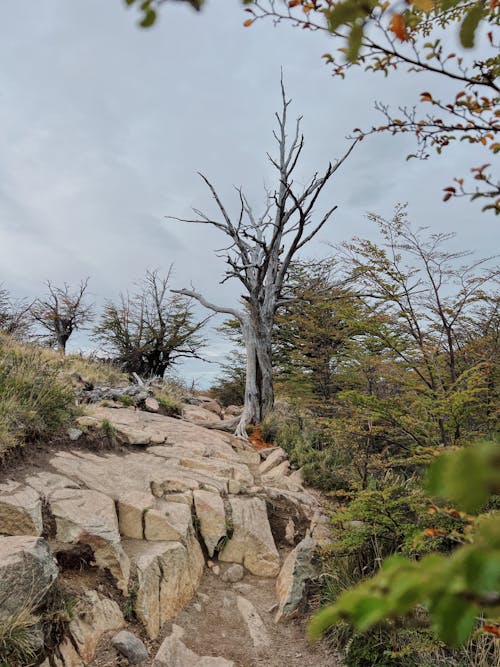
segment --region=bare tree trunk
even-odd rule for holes
[[[242,437],[247,437],[245,428],[247,424],[259,424],[273,408],[274,400],[272,362],[272,345],[270,328],[257,330],[254,324],[249,321],[242,324],[242,330],[246,351],[246,373],[244,409],[237,428],[236,434]]]

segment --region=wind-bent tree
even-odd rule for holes
[[[343,156],[333,164],[329,164],[322,174],[315,173],[301,189],[294,181],[294,174],[304,146],[304,139],[300,129],[301,117],[297,119],[291,141],[287,135],[288,110],[291,100],[287,98],[281,81],[282,109],[280,114],[276,113],[278,127],[274,134],[278,149],[277,157],[267,156],[277,173],[277,183],[274,191],[268,191],[263,211],[260,215],[256,215],[241,187],[237,189],[240,204],[238,215],[232,219],[212,184],[205,175],[200,174],[210,190],[219,210],[219,218],[213,218],[194,208],[195,219],[171,218],[179,221],[213,225],[230,240],[224,252],[228,268],[221,283],[233,278],[239,280],[245,290],[242,296],[243,309],[224,307],[211,303],[195,290],[182,289],[178,293],[194,298],[207,308],[215,312],[230,315],[238,320],[246,350],[246,380],[244,408],[236,434],[246,438],[245,426],[250,423],[257,424],[271,411],[274,402],[272,356],[272,330],[277,309],[286,302],[283,292],[289,266],[293,258],[323,227],[337,207],[330,207],[319,220],[313,217],[316,203],[326,185],[354,148],[357,141],[353,141]]]
[[[189,299],[176,295],[172,296],[168,288],[172,267],[164,278],[156,271],[148,272],[135,293],[122,295],[118,305],[107,301],[99,324],[95,330],[95,337],[108,348],[125,371],[143,376],[156,376],[163,377],[167,369],[181,358],[199,358],[200,349],[205,343],[199,332],[208,319],[196,323]]]
[[[89,278],[80,281],[79,287],[74,292],[66,282],[62,287],[55,286],[48,280],[46,284],[48,291],[47,297],[35,301],[30,310],[32,317],[48,333],[43,336],[49,344],[58,347],[64,354],[67,343],[73,332],[91,320],[93,313],[93,306],[88,304],[85,299]]]

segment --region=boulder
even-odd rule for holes
[[[152,664],[152,667],[235,667],[234,662],[219,657],[199,656],[188,648],[182,641],[184,634],[184,630],[178,626],[174,624],[171,633],[162,643]]]
[[[224,410],[224,415],[235,416],[240,416],[243,410],[243,406],[229,405],[231,406],[227,406]]]
[[[189,421],[202,424],[206,422],[206,423],[210,423],[214,421],[214,411],[207,408],[203,405],[183,405],[182,412],[183,418]]]
[[[197,490],[193,492],[196,515],[199,523],[199,530],[206,546],[209,556],[212,557],[216,549],[227,535],[227,525],[224,504],[222,498],[217,494],[207,491],[201,490]]]
[[[32,488],[26,486],[14,481],[9,481],[0,485],[0,535],[26,535],[39,536],[43,533],[42,504],[39,493]]]
[[[124,547],[133,564],[131,585],[134,592],[134,611],[144,626],[150,638],[155,639],[158,635],[162,624],[171,619],[186,605],[197,590],[204,569],[204,559],[197,541],[193,538],[187,546],[177,542],[151,542],[131,540],[124,541]]]
[[[278,575],[280,564],[279,555],[275,545],[268,520],[265,501],[258,498],[248,498],[232,497],[230,501],[233,534],[219,555],[219,561],[241,563],[255,576],[271,577]]]
[[[275,466],[268,472],[262,475],[262,483],[272,485],[275,481],[287,476],[290,468],[288,460],[284,460],[279,464]],[[267,463],[269,459],[264,462]]]
[[[275,448],[259,466],[259,473],[262,475],[269,473],[272,469],[279,465],[283,462],[288,460],[288,456],[286,452],[281,448]]]
[[[94,658],[97,645],[100,639],[106,632],[120,630],[125,624],[125,620],[117,603],[108,598],[101,596],[94,590],[87,590],[80,599],[76,617],[69,623],[68,631],[72,639],[72,643],[76,648],[79,655],[86,664],[90,663]]]
[[[278,600],[278,609],[274,620],[278,622],[283,619],[287,619],[297,615],[303,602],[305,597],[307,584],[315,574],[315,569],[313,565],[313,560],[315,548],[315,541],[307,535],[290,553],[287,557],[284,563],[276,582],[276,588]]]
[[[56,667],[85,667],[84,663],[68,637],[66,637],[57,648],[55,654],[51,656],[51,666]]]
[[[107,569],[113,576],[119,589],[125,593],[128,587],[129,571],[129,561],[121,546],[114,501],[109,497],[96,491],[84,490],[62,489],[53,493],[50,498],[50,507],[56,523],[56,539],[61,542],[87,544],[91,547],[97,565],[102,569]]]
[[[188,505],[179,503],[156,500],[156,509],[149,509],[145,511],[144,518],[144,536],[146,540],[153,541],[177,541],[186,542],[189,532],[192,528],[192,523],[191,510]]]
[[[58,569],[46,540],[38,537],[24,536],[12,536],[10,537],[0,537],[0,618],[16,614],[21,608],[34,609],[40,606],[56,580],[58,575]]]
[[[123,630],[113,636],[111,642],[115,649],[128,660],[129,664],[139,664],[148,659],[149,655],[144,643],[137,637],[129,631]]]

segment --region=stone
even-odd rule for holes
[[[185,542],[192,527],[192,520],[190,507],[185,504],[168,502],[157,500],[157,509],[149,509],[145,511],[144,520],[144,536],[146,540],[155,541],[178,541]]]
[[[153,397],[150,396],[145,400],[144,405],[146,411],[153,413],[158,413],[160,409],[160,405],[158,401],[158,400]]]
[[[121,546],[118,525],[118,521],[113,500],[107,496],[96,491],[63,489],[53,493],[50,498],[50,507],[56,523],[56,539],[61,542],[87,544],[91,547],[97,565],[102,569],[107,569],[113,576],[119,589],[123,592],[127,592],[129,576],[129,561]]]
[[[83,662],[70,640],[70,639],[66,637],[57,648],[55,655],[51,656],[52,663],[54,667],[85,667]]]
[[[219,576],[221,571],[221,570],[219,565],[214,565],[212,569],[212,571],[215,576]]]
[[[82,436],[83,432],[82,430],[75,428],[68,428],[67,430],[67,434],[71,442],[72,441],[76,441]]]
[[[288,459],[286,452],[281,448],[275,448],[259,466],[259,474],[264,475],[280,464],[284,461]]]
[[[195,593],[201,580],[204,566],[203,555],[198,543],[193,537],[186,547],[179,542],[163,542],[157,541],[151,542],[131,540],[124,541],[124,547],[133,564],[132,573],[132,586],[135,591],[134,611],[152,640],[157,637],[164,622],[172,619],[191,599]]]
[[[131,491],[127,494],[124,493],[117,501],[119,531],[122,536],[134,539],[144,539],[144,515],[146,511],[154,507],[155,501],[155,497],[151,494],[143,493],[136,491]]]
[[[221,406],[216,400],[211,397],[207,396],[198,396],[198,400],[199,399],[203,408],[212,412],[222,418],[223,416],[223,411]]]
[[[220,657],[212,657],[208,656],[200,657],[186,646],[182,640],[184,633],[183,629],[173,624],[171,634],[162,642],[151,667],[235,667],[235,663]]]
[[[297,486],[302,487],[304,484],[303,470],[304,469],[300,468],[291,473],[289,477],[290,481],[294,482]]]
[[[80,600],[77,615],[69,624],[68,631],[71,636],[73,645],[77,648],[78,653],[86,665],[94,659],[97,645],[100,639],[106,632],[120,630],[125,624],[124,617],[117,603],[108,598],[101,596],[94,590],[86,590]]]
[[[123,630],[112,637],[111,642],[115,649],[128,660],[129,664],[139,664],[149,658],[148,652],[144,644],[140,639],[130,632],[125,630]]]
[[[243,410],[243,406],[229,405],[231,406],[227,406],[224,410],[224,414],[226,415],[233,416],[240,416]]]
[[[255,649],[260,650],[270,645],[270,638],[263,622],[257,611],[251,602],[242,596],[238,595],[236,599],[237,607],[247,627],[251,639]]]
[[[279,479],[288,475],[290,467],[288,460],[284,460],[277,465],[273,466],[269,471],[262,475],[262,484],[272,484],[274,481]],[[267,463],[269,459],[264,462]]]
[[[234,497],[230,499],[233,534],[219,554],[219,561],[243,564],[246,569],[256,576],[273,577],[278,574],[280,567],[279,555],[272,535],[267,514],[265,501],[259,498],[252,498]]]
[[[234,583],[238,582],[242,580],[244,576],[244,568],[239,564],[234,564],[227,568],[221,577],[224,582],[230,583]]]
[[[47,541],[43,538],[32,536],[10,536],[0,538],[0,618],[14,614],[23,608],[37,608],[42,602],[58,577],[58,568],[52,555]]]
[[[227,527],[224,503],[221,497],[217,494],[202,490],[195,490],[193,494],[195,509],[199,525],[199,530],[206,546],[209,556],[213,556],[217,548],[226,537],[227,533]]]
[[[276,622],[296,616],[299,612],[305,596],[307,584],[315,574],[315,569],[313,565],[313,560],[315,549],[315,541],[307,535],[290,553],[286,558],[276,582],[276,588],[278,600],[278,609],[275,618]]]
[[[80,485],[76,482],[65,476],[47,471],[41,471],[33,475],[25,478],[25,483],[37,491],[42,497],[47,498],[55,491],[62,489],[79,489]]]
[[[25,535],[40,536],[43,532],[42,505],[41,499],[39,493],[32,488],[13,481],[10,481],[0,485],[0,535]]]

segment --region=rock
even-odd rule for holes
[[[123,592],[127,591],[129,575],[129,561],[122,548],[118,528],[118,521],[113,500],[107,496],[96,491],[63,489],[53,493],[50,498],[50,507],[56,523],[56,539],[61,542],[87,544],[91,547],[97,565],[102,569],[107,569],[113,576],[119,589]]]
[[[84,432],[79,429],[75,428],[68,428],[67,430],[67,434],[71,442],[72,441],[76,441],[81,437],[83,433]]]
[[[127,658],[129,664],[139,664],[147,659],[149,656],[147,649],[142,641],[129,631],[122,630],[113,637],[111,641],[112,644],[118,652]]]
[[[225,415],[234,416],[240,416],[243,410],[243,406],[230,405],[224,409],[224,413]]]
[[[221,571],[221,570],[219,565],[214,565],[212,569],[212,571],[215,576],[219,576]]]
[[[34,489],[14,481],[10,481],[0,485],[0,534],[7,535],[28,535],[39,536],[43,533],[42,504],[40,496]]]
[[[157,499],[157,509],[149,509],[145,511],[144,518],[144,536],[146,540],[155,541],[178,541],[185,542],[192,527],[192,520],[190,507],[185,504],[168,502]]]
[[[296,484],[301,487],[304,485],[303,469],[299,468],[291,473],[289,477],[290,481],[294,482]]]
[[[276,582],[276,588],[279,606],[276,614],[275,621],[277,622],[281,620],[290,618],[298,614],[300,607],[303,603],[308,581],[314,576],[315,572],[312,562],[315,549],[315,542],[307,535],[290,553],[287,557],[284,563]]]
[[[12,536],[10,537],[0,537],[0,618],[15,614],[22,608],[30,609],[38,607],[47,595],[58,576],[58,569],[46,540],[40,537],[22,536]]]
[[[69,638],[66,637],[57,648],[55,655],[51,656],[51,659],[54,667],[85,667],[83,662],[71,642]]]
[[[222,498],[217,494],[202,490],[195,490],[193,493],[196,515],[199,523],[199,529],[210,557],[214,555],[217,547],[226,536],[227,530],[226,518],[224,504]]]
[[[62,489],[79,489],[80,485],[76,482],[62,475],[46,471],[41,471],[32,476],[28,476],[25,480],[26,484],[35,489],[42,497],[47,498],[55,491]]]
[[[250,636],[255,649],[259,650],[270,645],[270,639],[262,620],[255,608],[249,600],[241,596],[237,596],[236,600],[238,609],[246,624]]]
[[[172,633],[162,643],[152,664],[152,667],[235,667],[235,663],[220,657],[199,656],[188,648],[182,641],[184,633],[183,629],[174,624],[172,627]]]
[[[281,448],[275,448],[259,466],[259,473],[262,475],[269,473],[272,469],[288,459],[286,452]]]
[[[233,564],[223,573],[222,578],[223,581],[229,583],[235,583],[240,581],[244,576],[244,568],[239,564]]]
[[[146,411],[153,413],[158,413],[160,409],[160,405],[158,401],[158,400],[153,397],[148,397],[147,399],[146,397],[144,404]]]
[[[204,409],[208,410],[217,415],[222,419],[224,414],[224,412],[220,404],[214,399],[210,397],[204,396],[200,396],[201,404]]]
[[[110,631],[116,631],[123,627],[125,623],[122,613],[117,603],[108,598],[101,596],[94,590],[86,590],[81,599],[76,617],[69,623],[68,631],[72,638],[72,642],[85,664],[91,663],[94,658],[97,645],[102,635]]]
[[[231,520],[233,529],[233,534],[219,555],[219,561],[241,563],[255,576],[272,577],[278,575],[280,564],[279,555],[274,542],[267,515],[265,502],[258,498],[245,498],[235,497],[230,499],[230,503],[232,514]]]
[[[182,415],[184,419],[197,423],[203,424],[204,422],[209,423],[214,422],[214,411],[207,408],[205,406],[183,405],[182,411]]]
[[[290,468],[288,460],[284,460],[278,465],[274,467],[267,473],[262,476],[262,483],[269,485],[276,485],[276,482],[281,482],[285,484],[285,488],[288,488],[289,479],[287,477]]]
[[[151,494],[134,491],[130,491],[128,494],[124,493],[118,500],[117,504],[118,512],[119,531],[122,536],[134,539],[144,539],[144,515],[146,511],[154,507],[155,501],[155,497]]]
[[[158,635],[162,624],[171,619],[188,603],[196,591],[202,576],[204,565],[203,555],[198,543],[193,537],[186,547],[178,542],[150,542],[131,540],[124,541],[124,547],[133,564],[131,585],[135,591],[134,611],[144,626],[150,638],[155,639]]]

